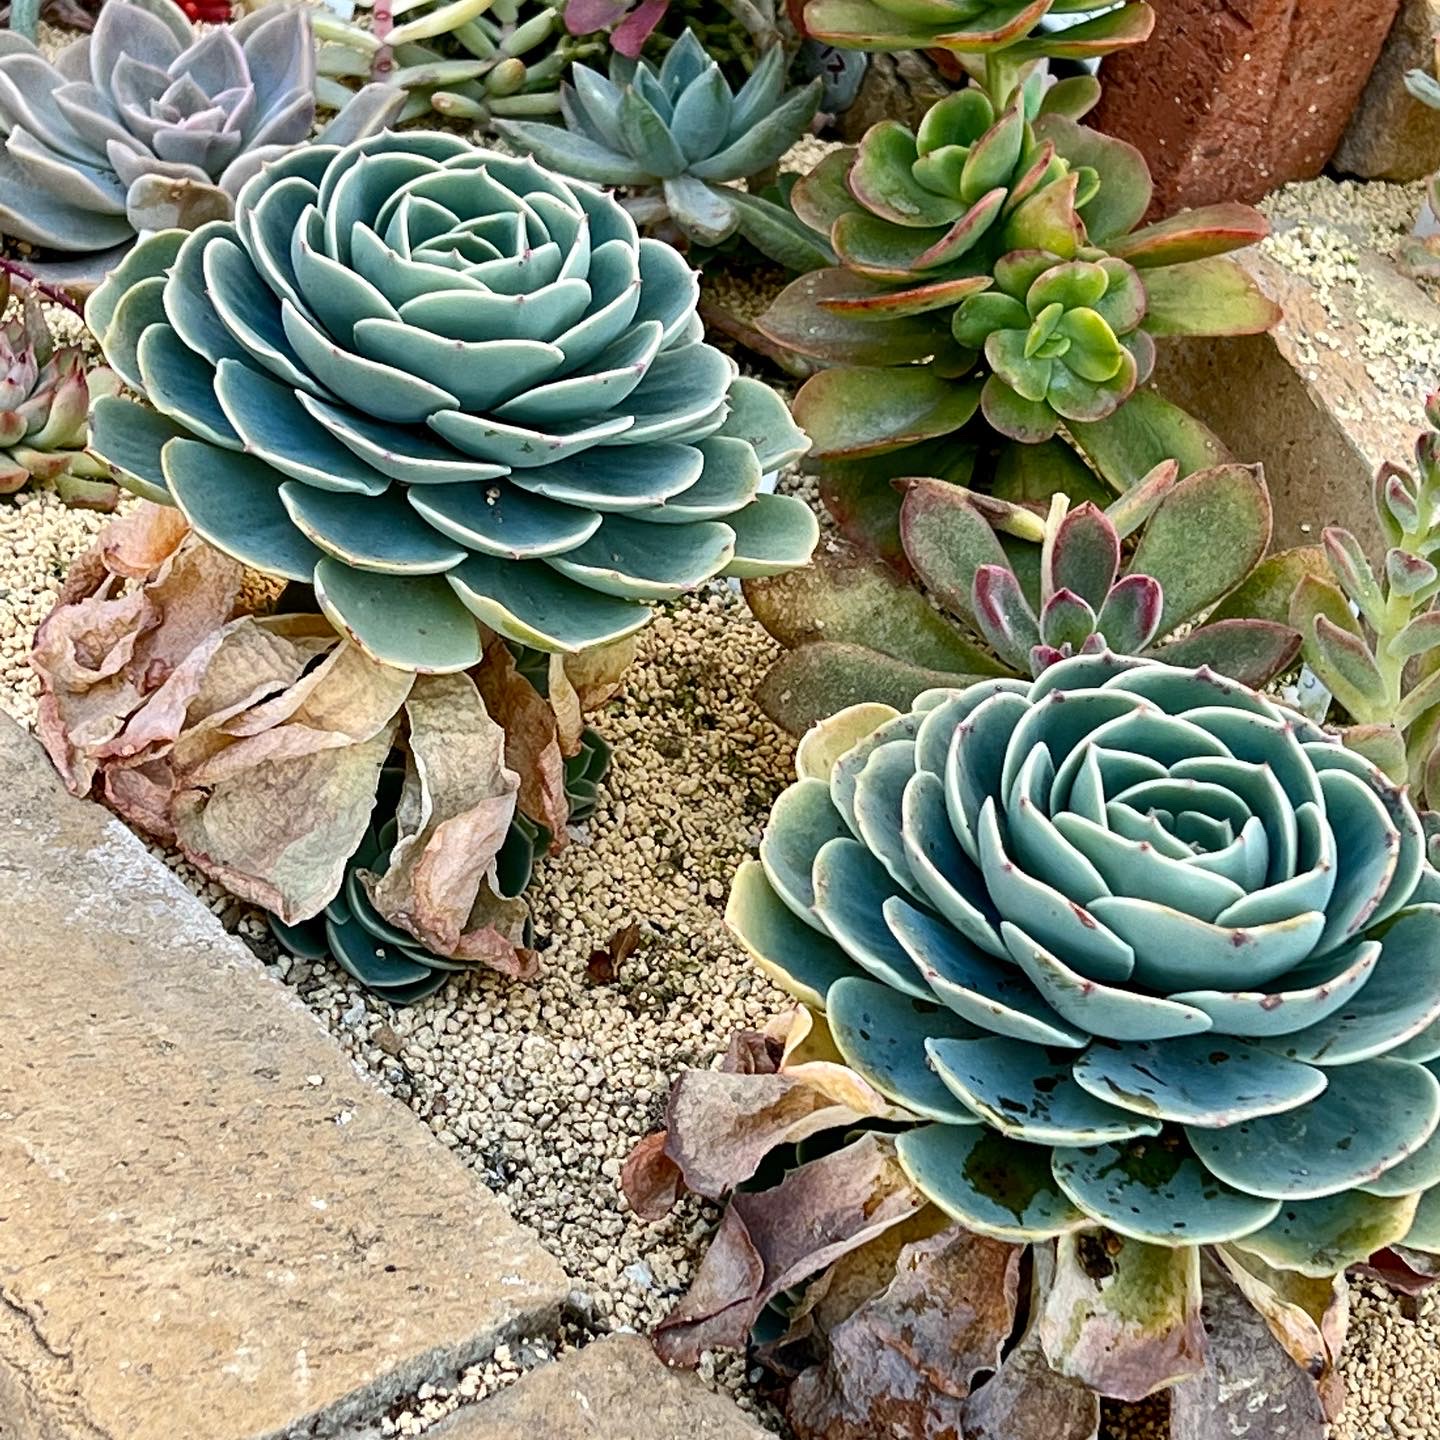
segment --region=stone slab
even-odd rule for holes
[[[1331,164],[1342,173],[1372,179],[1408,182],[1426,178],[1440,168],[1440,112],[1412,96],[1405,85],[1405,72],[1417,69],[1434,74],[1436,63],[1436,39],[1440,32],[1440,0],[1402,0],[1400,10]]]
[[[412,1116],[362,1078],[304,1008],[116,818],[66,794],[37,744],[0,715],[0,1435],[6,1440],[254,1440],[323,1433],[367,1420],[426,1380],[446,1379],[512,1338],[554,1331],[569,1288],[558,1265]]]
[[[1148,42],[1105,58],[1104,94],[1088,123],[1139,146],[1150,165],[1156,184],[1154,214],[1168,214],[1179,208],[1228,200],[1255,200],[1285,182],[1318,175],[1339,142],[1396,14],[1398,0],[1169,0],[1155,7],[1155,28]]]
[[[726,1397],[711,1393],[694,1374],[666,1369],[644,1338],[616,1334],[531,1372],[509,1389],[476,1406],[464,1409],[428,1433],[432,1440],[773,1440],[773,1435]]]
[[[1374,472],[1384,460],[1411,465],[1414,443],[1424,426],[1423,400],[1440,377],[1416,364],[1408,346],[1391,343],[1390,336],[1440,334],[1440,307],[1381,257],[1357,248],[1352,277],[1332,283],[1308,278],[1255,251],[1237,256],[1285,312],[1274,332],[1261,336],[1161,342],[1155,374],[1156,388],[1209,425],[1239,461],[1262,462],[1275,508],[1275,548],[1318,543],[1323,527],[1337,524],[1353,531],[1374,555],[1382,549],[1371,497]]]

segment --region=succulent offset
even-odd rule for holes
[[[91,35],[74,41],[51,64],[30,41],[10,31],[0,34],[0,233],[49,249],[71,253],[101,252],[126,244],[139,232],[229,218],[240,188],[262,165],[308,139],[315,115],[314,54],[308,13],[298,8],[263,8],[232,25],[199,34],[173,0],[107,0]],[[391,89],[373,86],[336,123],[333,139],[351,139],[389,123],[401,98]]]
[[[0,495],[16,492],[33,479],[53,481],[63,498],[111,504],[117,492],[107,483],[105,468],[86,454],[88,410],[92,401],[119,388],[115,375],[103,367],[87,368],[80,346],[56,347],[34,292],[27,289],[17,312],[0,329]],[[0,315],[5,311],[11,296],[10,275],[0,272]]]
[[[413,1004],[440,989],[452,974],[476,968],[474,963],[441,956],[408,933],[388,923],[373,904],[364,882],[365,873],[384,875],[397,837],[397,813],[404,785],[404,766],[392,763],[382,773],[371,822],[359,846],[347,863],[344,887],[317,918],[291,926],[270,915],[270,928],[289,953],[303,959],[320,960],[328,955],[358,981],[395,1005]],[[517,809],[496,860],[495,893],[503,900],[520,896],[530,884],[537,855],[550,844],[549,830]],[[595,810],[598,786],[609,767],[610,747],[594,730],[583,731],[579,751],[565,762],[565,790],[571,821],[581,823]]]
[[[789,195],[797,218],[827,239],[840,263],[804,274],[779,295],[758,325],[774,343],[827,365],[800,388],[794,414],[814,440],[817,460],[867,469],[882,481],[894,475],[941,474],[975,451],[956,447],[956,433],[974,421],[965,443],[1033,446],[1051,440],[1061,426],[1080,449],[1099,449],[1119,421],[1116,413],[1151,376],[1156,336],[1253,333],[1273,324],[1278,310],[1225,253],[1256,241],[1267,232],[1264,218],[1249,206],[1219,203],[1140,228],[1153,190],[1140,152],[1077,123],[1100,95],[1094,77],[1078,76],[1049,85],[1043,61],[937,101],[914,132],[893,119],[872,126],[857,148],[828,155]],[[1119,489],[1135,478],[1105,474]],[[1166,452],[1146,456],[1142,471]]]
[[[784,210],[729,185],[770,168],[804,134],[819,105],[821,81],[785,91],[785,55],[778,43],[764,53],[741,89],[733,94],[718,63],[708,55],[698,38],[688,28],[659,65],[614,54],[608,79],[585,66],[575,66],[560,99],[566,126],[501,120],[497,127],[506,138],[554,169],[578,178],[637,191],[631,206],[648,225],[668,220],[693,241],[715,245],[739,230],[787,225],[812,253],[806,264],[821,263],[827,255]]]
[[[1420,822],[1404,792],[1364,759],[1256,692],[1212,674],[1104,653],[1061,660],[1031,684],[1005,678],[923,695],[906,715],[867,706],[839,714],[801,742],[800,780],[777,800],[759,854],[737,877],[727,919],[765,971],[805,1003],[822,1008],[843,1060],[884,1095],[924,1120],[898,1139],[903,1166],[924,1194],[970,1229],[1012,1240],[1048,1237],[1098,1226],[1163,1247],[1233,1241],[1271,1266],[1328,1276],[1391,1242],[1433,1251],[1440,1233],[1440,878],[1426,863]]]
[[[1367,756],[1431,811],[1440,803],[1440,615],[1435,606],[1440,580],[1434,557],[1440,549],[1440,430],[1431,429],[1417,439],[1415,474],[1387,462],[1376,474],[1373,497],[1378,526],[1387,543],[1382,579],[1375,571],[1355,535],[1339,527],[1326,528],[1322,537],[1330,573],[1306,575],[1291,600],[1291,620],[1303,636],[1306,661],[1352,722],[1340,732],[1345,743]],[[1425,408],[1431,426],[1440,426],[1440,395],[1431,395]]]
[[[377,136],[348,147],[310,146],[273,162],[241,190],[237,220],[145,239],[90,299],[86,316],[115,368],[155,409],[116,399],[96,407],[91,444],[130,488],[177,504],[206,540],[267,574],[312,582],[325,615],[375,659],[407,668],[454,672],[479,662],[483,625],[518,644],[574,652],[630,633],[648,620],[650,602],[677,596],[720,574],[758,576],[805,563],[817,538],[816,520],[799,500],[758,493],[762,474],[806,449],[780,398],[702,340],[696,277],[672,247],[638,237],[633,221],[610,196],[444,134],[416,131]]]
[[[398,121],[415,119],[431,111],[485,125],[493,115],[545,115],[559,110],[558,81],[572,60],[599,48],[598,42],[580,42],[565,34],[559,12],[560,0],[402,0],[388,7],[375,7],[368,26],[321,10],[313,18],[319,45],[316,93],[320,106],[339,110],[350,101],[353,84],[376,80],[402,89],[407,97]]]

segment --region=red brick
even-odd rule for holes
[[[1226,199],[1255,200],[1286,181],[1317,176],[1338,144],[1397,11],[1399,0],[1165,0],[1156,6],[1155,32],[1147,43],[1108,58],[1102,69],[1105,93],[1091,123],[1138,146],[1149,160],[1156,183],[1155,213]]]

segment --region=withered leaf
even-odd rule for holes
[[[1299,1368],[1273,1336],[1267,1324],[1227,1274],[1206,1257],[1203,1263],[1204,1288],[1203,1323],[1207,1341],[1204,1368],[1200,1373],[1177,1383],[1171,1393],[1170,1440],[1233,1440],[1237,1436],[1263,1437],[1267,1440],[1322,1440],[1326,1433],[1325,1413],[1315,1383]]]
[[[679,1168],[665,1153],[666,1132],[659,1131],[646,1136],[634,1147],[624,1164],[621,1175],[621,1188],[631,1209],[641,1218],[648,1221],[657,1221],[669,1214],[686,1188]]]
[[[976,1373],[995,1369],[1014,1324],[1022,1247],[983,1237],[953,1225],[937,1235],[905,1245],[900,1251],[890,1283],[829,1332],[824,1362],[799,1374],[790,1391],[786,1414],[802,1440],[869,1440],[880,1434],[915,1440],[960,1440],[965,1398]]]
[[[518,809],[551,832],[553,851],[563,847],[570,806],[565,791],[564,760],[555,710],[516,667],[513,656],[503,641],[497,639],[488,647],[475,677],[487,712],[504,732],[504,764],[519,777]]]
[[[589,648],[563,657],[564,672],[575,692],[581,713],[589,713],[600,707],[618,691],[624,674],[638,652],[638,637],[630,635],[608,644]]]
[[[638,923],[631,922],[611,936],[605,947],[592,951],[587,962],[586,977],[590,984],[607,984],[615,981],[625,960],[637,949],[643,937],[643,931]]]
[[[655,1347],[667,1364],[694,1365],[703,1349],[742,1346],[756,1317],[773,1296],[822,1270],[846,1253],[911,1215],[926,1203],[910,1184],[896,1158],[892,1140],[870,1132],[843,1149],[799,1167],[769,1191],[735,1194],[689,1291],[656,1330]]]
[[[1084,1382],[1100,1395],[1136,1402],[1184,1377],[1198,1373],[1204,1362],[1204,1333],[1200,1319],[1199,1251],[1194,1247],[1163,1247],[1117,1236],[1084,1232],[1061,1237],[1057,1243],[1055,1277],[1043,1301],[1039,1334],[1045,1356],[1054,1370]]]

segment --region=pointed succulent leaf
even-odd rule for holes
[[[1116,491],[1125,491],[1164,460],[1175,459],[1183,475],[1228,462],[1232,458],[1220,439],[1201,422],[1153,391],[1140,390],[1130,396],[1124,405],[1100,421],[1075,424],[1069,428],[1078,446]]]
[[[1261,618],[1227,618],[1210,621],[1151,653],[1159,660],[1184,666],[1203,665],[1252,687],[1262,688],[1295,664],[1301,652],[1301,633],[1288,624]]]
[[[1336,577],[1345,593],[1358,605],[1362,613],[1372,625],[1382,623],[1385,598],[1360,544],[1351,533],[1338,527],[1327,527],[1322,534],[1323,547]]]
[[[1012,668],[1019,670],[1027,668],[1031,649],[1041,643],[1042,637],[1036,620],[1013,572],[1003,565],[987,564],[976,569],[972,586],[971,607],[981,631],[999,656]]]
[[[1020,158],[1025,136],[1025,121],[1019,105],[1015,102],[989,130],[970,146],[960,181],[960,199],[972,204],[995,187],[1006,184]]]
[[[907,558],[924,586],[945,608],[975,624],[971,593],[974,574],[983,565],[1005,566],[1005,553],[990,524],[960,488],[934,479],[916,479],[907,483],[900,513],[900,537]]]
[[[1147,575],[1131,574],[1124,577],[1112,587],[1100,610],[1095,628],[1113,651],[1125,654],[1137,654],[1143,652],[1158,634],[1163,605],[1163,591],[1158,581]],[[1224,666],[1224,673],[1234,674],[1230,668]]]
[[[1088,503],[1069,511],[1047,535],[1042,551],[1042,589],[1047,596],[1068,588],[1095,608],[1104,604],[1118,573],[1120,558],[1120,537],[1104,513]]]
[[[1231,201],[1189,210],[1111,240],[1105,245],[1109,252],[1143,269],[1171,265],[1218,256],[1260,242],[1269,232],[1268,221],[1251,206]]]
[[[882,302],[894,287],[884,287],[837,267],[816,270],[795,279],[780,293],[761,317],[757,325],[768,338],[796,352],[833,363],[873,365],[901,365],[930,357],[945,337],[944,325],[923,309],[887,318],[881,310],[882,323],[877,323],[859,302]],[[840,302],[842,309],[826,302]]]
[[[1165,460],[1156,466],[1120,497],[1105,507],[1105,514],[1120,541],[1126,539],[1146,523],[1159,505],[1173,489],[1179,477],[1179,466],[1174,460]]]
[[[1221,600],[1208,617],[1211,621],[1240,618],[1257,618],[1290,625],[1292,601],[1301,582],[1307,576],[1316,576],[1327,581],[1330,577],[1328,563],[1318,546],[1297,547],[1266,556],[1244,581]]]
[[[1386,578],[1391,593],[1414,600],[1420,597],[1429,597],[1435,593],[1440,574],[1430,561],[1395,547],[1386,554]]]
[[[1307,638],[1307,656],[1316,673],[1356,720],[1364,722],[1382,718],[1387,710],[1387,685],[1368,646],[1362,638],[1336,625],[1326,616],[1318,615]]]
[[[1081,596],[1067,589],[1060,589],[1051,594],[1042,607],[1039,619],[1041,640],[1044,646],[1066,653],[1077,653],[1097,631],[1096,612]]]

